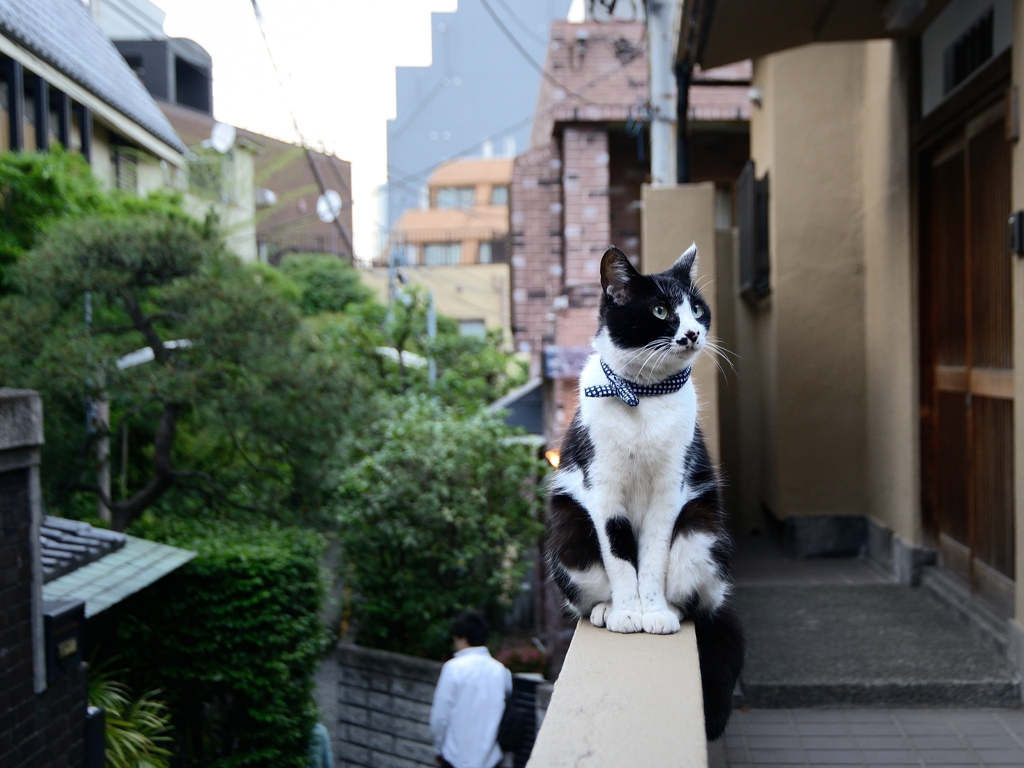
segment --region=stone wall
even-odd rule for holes
[[[334,656],[325,663],[318,676],[318,697],[322,717],[331,735],[336,766],[340,768],[404,768],[435,767],[434,749],[429,728],[429,714],[435,686],[442,666],[440,662],[350,645],[339,645]],[[543,718],[543,709],[538,710],[538,699],[546,707],[548,696],[538,696],[538,681],[517,675],[514,679],[514,701],[517,706],[532,714],[535,722]],[[507,756],[503,764],[513,768],[523,768],[532,749],[535,726],[530,725],[524,748],[514,755]]]
[[[39,447],[42,443],[41,403],[36,393],[0,388],[0,766],[7,768],[82,768],[84,760],[83,744],[86,700],[86,677],[84,666],[44,686],[45,673],[37,649],[41,647],[41,574],[37,552],[39,503],[38,471]]]
[[[343,644],[336,652],[337,722],[327,724],[331,732],[337,765],[373,768],[412,768],[416,766],[436,766],[429,726],[429,715],[433,692],[442,665],[438,662]]]

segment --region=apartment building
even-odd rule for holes
[[[461,158],[441,164],[428,178],[426,207],[406,210],[393,230],[391,246],[386,251],[395,263],[394,279],[420,286],[434,294],[437,311],[458,320],[462,333],[482,336],[488,329],[501,329],[511,345],[510,300],[510,276],[508,260],[509,196],[513,162],[511,158]],[[364,273],[364,282],[376,289],[383,300],[388,297],[391,274],[382,260],[374,268]]]

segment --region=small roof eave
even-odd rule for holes
[[[682,29],[689,32],[680,36],[678,54],[680,60],[696,63],[707,69],[812,43],[864,40],[902,36],[915,32],[947,4],[949,0],[888,0],[884,5],[874,0],[684,0]]]
[[[85,613],[87,618],[94,616],[150,585],[188,562],[196,556],[195,552],[126,535],[126,543],[119,549],[53,580],[43,585],[43,597],[45,601],[69,600],[82,600],[86,602]]]

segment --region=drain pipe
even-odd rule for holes
[[[692,67],[687,61],[678,61],[674,68],[677,90],[676,127],[677,151],[677,183],[681,184],[690,183],[690,145],[688,131],[689,88],[692,80]]]
[[[667,0],[648,0],[647,9],[648,52],[651,113],[650,142],[651,146],[651,168],[652,186],[670,186],[676,183],[677,164],[676,155],[676,85],[673,81],[672,51],[674,3]]]

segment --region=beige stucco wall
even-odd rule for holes
[[[755,61],[754,84],[762,88],[767,109],[755,110],[751,120],[752,152],[759,176],[770,174],[770,238],[772,295],[763,371],[773,380],[764,386],[769,398],[764,439],[775,466],[774,488],[764,490],[777,516],[859,514],[868,512],[867,471],[867,385],[865,367],[865,307],[862,154],[865,49],[862,43],[807,46]]]
[[[718,311],[715,212],[715,185],[711,182],[667,187],[643,186],[641,192],[643,206],[641,220],[641,271],[647,275],[670,268],[691,243],[696,243],[698,250],[698,282],[711,309],[712,324],[711,336],[718,334],[715,319]],[[710,454],[716,462],[721,460],[718,369],[708,351],[699,356],[693,370],[693,378],[699,401],[699,419]]]
[[[401,272],[407,281],[434,292],[438,313],[460,320],[483,320],[487,329],[502,328],[507,345],[511,346],[510,286],[509,264],[487,264],[483,265],[402,267]],[[376,291],[379,300],[386,303],[388,299],[388,273],[386,269],[361,270],[361,277],[364,284]]]
[[[1015,403],[1014,413],[1015,532],[1016,539],[1015,546],[1017,582],[1015,614],[1017,630],[1016,634],[1021,646],[1018,650],[1017,668],[1024,671],[1024,589],[1019,585],[1024,584],[1024,330],[1021,319],[1024,315],[1024,259],[1013,256],[1014,375],[1014,387]],[[1014,43],[1012,51],[1012,80],[1015,87],[1024,91],[1024,0],[1014,0]],[[1024,209],[1024,143],[1017,141],[1012,146],[1012,206],[1015,211]]]
[[[911,176],[907,71],[899,47],[889,40],[864,43],[864,98],[862,138],[865,291],[865,339],[867,402],[867,468],[868,514],[912,544],[921,544],[917,324],[914,250],[912,246]]]
[[[225,185],[227,201],[215,201],[186,192],[184,196],[184,207],[192,215],[203,220],[211,208],[218,216],[227,249],[246,262],[256,261],[258,257],[256,237],[255,204],[255,166],[253,150],[237,146],[230,153],[230,160],[225,167],[229,170]]]

